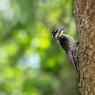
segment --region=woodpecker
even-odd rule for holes
[[[54,37],[65,51],[71,63],[73,63],[77,71],[78,72],[79,72],[78,67],[78,63],[77,65],[78,61],[76,60],[78,60],[77,56],[78,44],[79,42],[78,41],[74,41],[73,38],[66,34],[64,34],[64,28],[58,28],[60,29],[55,29],[52,33],[53,39]]]

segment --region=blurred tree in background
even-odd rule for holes
[[[0,95],[78,95],[77,90],[77,81],[76,74],[74,70],[74,68],[69,62],[65,53],[61,48],[57,42],[52,38],[51,31],[52,27],[59,25],[65,25],[66,27],[66,33],[70,35],[75,38],[76,38],[75,33],[76,29],[75,24],[73,17],[73,1],[71,0],[0,0]]]

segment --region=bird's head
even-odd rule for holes
[[[64,32],[64,28],[60,28],[62,29],[55,29],[52,33],[53,38],[57,39],[58,40],[62,35],[63,37]]]

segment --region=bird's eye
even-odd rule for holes
[[[52,33],[52,34],[56,33],[56,31],[55,29]]]
[[[52,36],[55,38],[57,31],[55,29],[52,33]]]
[[[53,31],[56,32],[57,32],[57,30]]]

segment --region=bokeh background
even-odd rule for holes
[[[76,28],[74,19],[73,14],[73,0],[0,0],[0,95],[78,95],[77,84],[77,79],[75,69],[72,64],[70,64],[65,52],[64,52],[60,46],[52,37],[52,31],[55,26],[65,26],[66,34],[71,35],[74,39],[78,38],[76,36]]]

